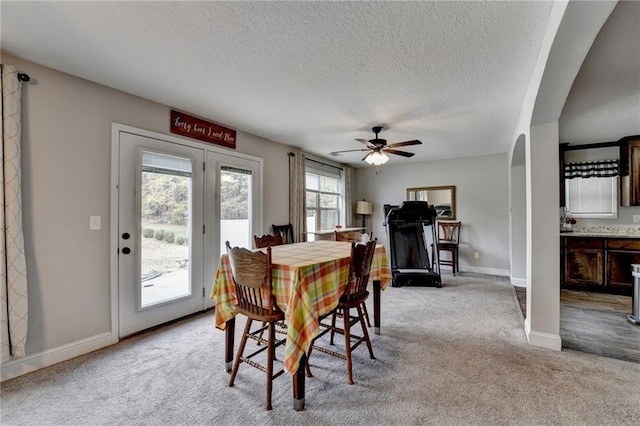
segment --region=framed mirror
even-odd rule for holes
[[[427,201],[430,205],[434,205],[438,215],[436,219],[439,220],[456,220],[456,201],[455,186],[436,186],[434,187],[423,187],[407,188],[407,200],[412,201]]]

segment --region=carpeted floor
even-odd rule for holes
[[[640,425],[640,365],[572,351],[555,352],[527,345],[523,330],[522,318],[513,287],[503,278],[462,273],[457,276],[443,275],[443,287],[390,287],[382,293],[382,335],[372,335],[376,360],[370,360],[364,345],[355,350],[353,386],[347,385],[343,361],[318,353],[311,358],[314,377],[306,381],[306,410],[297,413],[292,408],[291,378],[285,375],[274,382],[273,411],[264,411],[264,375],[253,368],[241,368],[233,388],[226,387],[228,375],[223,368],[223,333],[213,327],[211,314],[200,315],[124,341],[120,344],[2,383],[2,425],[294,425],[388,425],[550,425]],[[241,319],[236,329],[242,329]]]

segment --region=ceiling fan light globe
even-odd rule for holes
[[[368,164],[377,166],[385,164],[389,159],[389,157],[385,154],[381,152],[373,152],[365,158],[365,160]]]

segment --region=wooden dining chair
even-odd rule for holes
[[[437,260],[439,265],[451,266],[453,275],[458,271],[459,273],[459,239],[461,224],[461,222],[445,222],[439,221],[437,231]],[[450,252],[450,259],[442,259],[440,252]],[[432,247],[432,269],[435,261],[433,245]]]
[[[253,235],[254,242],[255,248],[263,248],[280,245],[284,245],[284,241],[282,235],[278,234],[274,235],[267,234],[260,236]]]
[[[365,322],[362,306],[369,296],[367,289],[371,267],[376,245],[376,239],[364,244],[352,243],[348,277],[344,291],[340,297],[338,305],[334,310],[320,317],[320,325],[323,329],[314,340],[307,353],[307,360],[310,361],[312,350],[316,350],[345,360],[347,365],[347,384],[353,384],[352,363],[352,351],[362,343],[366,343],[371,360],[375,358]],[[319,339],[328,333],[336,333],[344,335],[344,354],[317,344]],[[359,323],[363,332],[361,336],[355,335],[351,328]],[[343,314],[343,328],[336,327],[336,319],[339,313]],[[308,361],[306,371],[308,377],[312,377]],[[325,321],[331,317],[331,324]]]
[[[274,373],[273,368],[275,352],[276,348],[284,344],[287,338],[276,340],[275,322],[284,320],[284,313],[277,307],[272,289],[272,272],[271,247],[267,248],[266,254],[259,251],[254,252],[245,248],[236,247],[231,248],[227,240],[226,244],[237,300],[236,313],[246,316],[247,320],[228,384],[229,388],[233,386],[240,363],[245,363],[266,373],[267,377],[266,402],[266,410],[271,410],[272,381],[285,372],[284,368]],[[263,341],[261,333],[268,328],[267,344],[245,356],[245,347],[248,339]],[[252,321],[260,321],[264,324],[255,331],[251,331]],[[253,358],[266,351],[266,361]]]
[[[282,235],[280,234],[275,235],[265,234],[266,235],[258,236],[254,235],[254,244],[256,249],[282,245],[284,244]],[[276,328],[276,332],[283,334],[286,334],[287,330],[287,327],[284,321],[279,321]],[[257,343],[259,345],[261,344],[264,331],[265,322],[262,323],[263,331],[259,335]]]
[[[362,233],[359,231],[352,231],[340,232],[336,230],[334,233],[334,240],[337,241],[352,242],[364,244],[368,242],[373,239],[373,233]],[[371,327],[371,324],[366,305],[367,304],[363,302],[362,307],[365,315],[365,319],[368,326]]]
[[[282,235],[284,244],[290,244],[295,242],[294,238],[293,227],[291,223],[284,225],[272,225],[273,233],[277,235]]]

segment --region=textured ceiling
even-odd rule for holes
[[[363,148],[354,138],[372,138],[371,126],[382,125],[387,129],[380,135],[390,143],[419,138],[424,144],[405,148],[417,154],[411,159],[391,156],[394,163],[508,152],[551,8],[550,2],[188,2],[2,2],[2,50],[15,56],[189,112],[233,128],[303,149],[328,159],[331,151]],[[362,153],[350,153],[334,159],[361,166]]]

